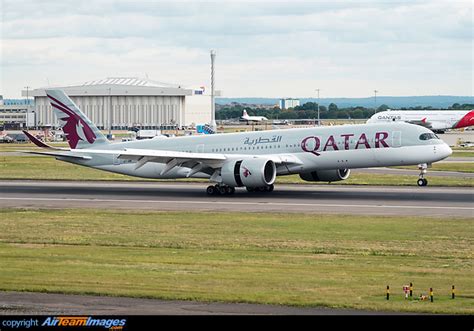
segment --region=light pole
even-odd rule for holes
[[[26,103],[28,106],[29,102],[29,90],[30,86],[27,86],[23,88],[26,88]]]
[[[319,92],[320,94],[320,89],[316,89],[318,97],[317,109],[318,125],[319,127],[320,125],[320,97]]]
[[[215,93],[214,70],[214,66],[216,54],[216,50],[212,50],[210,51],[211,63],[211,126],[214,131],[217,132],[217,127],[215,119]]]
[[[26,88],[26,121],[25,125],[26,129],[28,127],[29,111],[29,90],[30,86],[27,86],[23,88]],[[35,123],[35,130],[36,128],[36,121],[35,117],[33,117],[33,119]],[[35,116],[34,112],[32,113],[34,114],[33,116]]]
[[[374,114],[377,112],[376,103],[377,105],[376,100],[377,93],[380,91],[374,90]]]
[[[109,124],[108,139],[111,140],[112,140],[112,106],[111,93],[111,89],[110,87],[108,88],[109,94]]]

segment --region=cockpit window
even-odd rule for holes
[[[419,136],[420,141],[421,140],[427,140],[434,139],[438,139],[438,137],[433,133],[424,133]]]

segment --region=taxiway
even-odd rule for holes
[[[276,185],[273,193],[249,193],[244,189],[238,189],[233,196],[209,196],[205,194],[206,183],[147,182],[45,181],[32,181],[12,180],[10,181],[0,181],[0,208],[83,208],[157,210],[232,212],[287,212],[383,215],[405,215],[451,217],[472,217],[474,213],[474,190],[470,188],[419,187],[355,186],[333,185]]]

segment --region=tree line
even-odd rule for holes
[[[267,108],[238,104],[225,105],[219,106],[216,112],[216,120],[222,120],[233,119],[241,117],[244,109],[251,116],[264,116],[270,119],[277,119],[281,120],[290,119],[317,119],[318,108],[318,104],[314,102],[308,102],[302,105],[287,109],[280,109],[277,105],[272,108]],[[332,103],[327,106],[321,105],[319,109],[321,119],[367,119],[375,113],[375,108],[369,108],[360,106],[339,108],[336,104]],[[461,104],[455,103],[446,110],[469,110],[474,109],[474,104]],[[425,110],[436,109],[430,106],[425,107],[417,106],[415,107],[402,107],[401,110]],[[377,112],[384,111],[391,108],[387,105],[383,104],[377,108]]]

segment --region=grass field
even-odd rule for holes
[[[145,179],[116,174],[70,164],[58,161],[51,157],[31,156],[0,156],[0,179],[33,179],[56,180],[123,180],[127,181],[132,180],[147,180]],[[359,174],[352,174],[348,180],[333,183],[330,185],[407,185],[416,186],[417,175],[394,175],[361,173]],[[429,177],[428,173],[429,182],[429,186],[466,186],[470,187],[474,186],[474,180],[467,178],[445,177]],[[300,179],[298,175],[284,176],[277,178],[277,183],[298,184],[315,184],[310,182],[306,182]],[[191,179],[183,179],[180,181],[208,182],[207,180]],[[474,165],[467,163],[471,168]],[[316,184],[325,184],[319,182]]]
[[[474,158],[474,152],[468,151],[453,151],[453,155],[452,153],[451,157],[469,157]]]
[[[31,210],[5,209],[0,211],[0,290],[51,292],[211,301],[265,303],[302,306],[324,306],[376,310],[474,314],[474,276],[472,267],[474,232],[465,230],[472,227],[472,219],[452,219],[413,217],[388,217],[291,214],[154,212],[82,210]],[[402,285],[414,282],[414,295],[427,294],[429,287],[434,287],[435,303],[403,300]],[[391,301],[385,301],[385,285],[391,285]],[[450,288],[454,283],[458,296],[455,300],[450,300]]]

